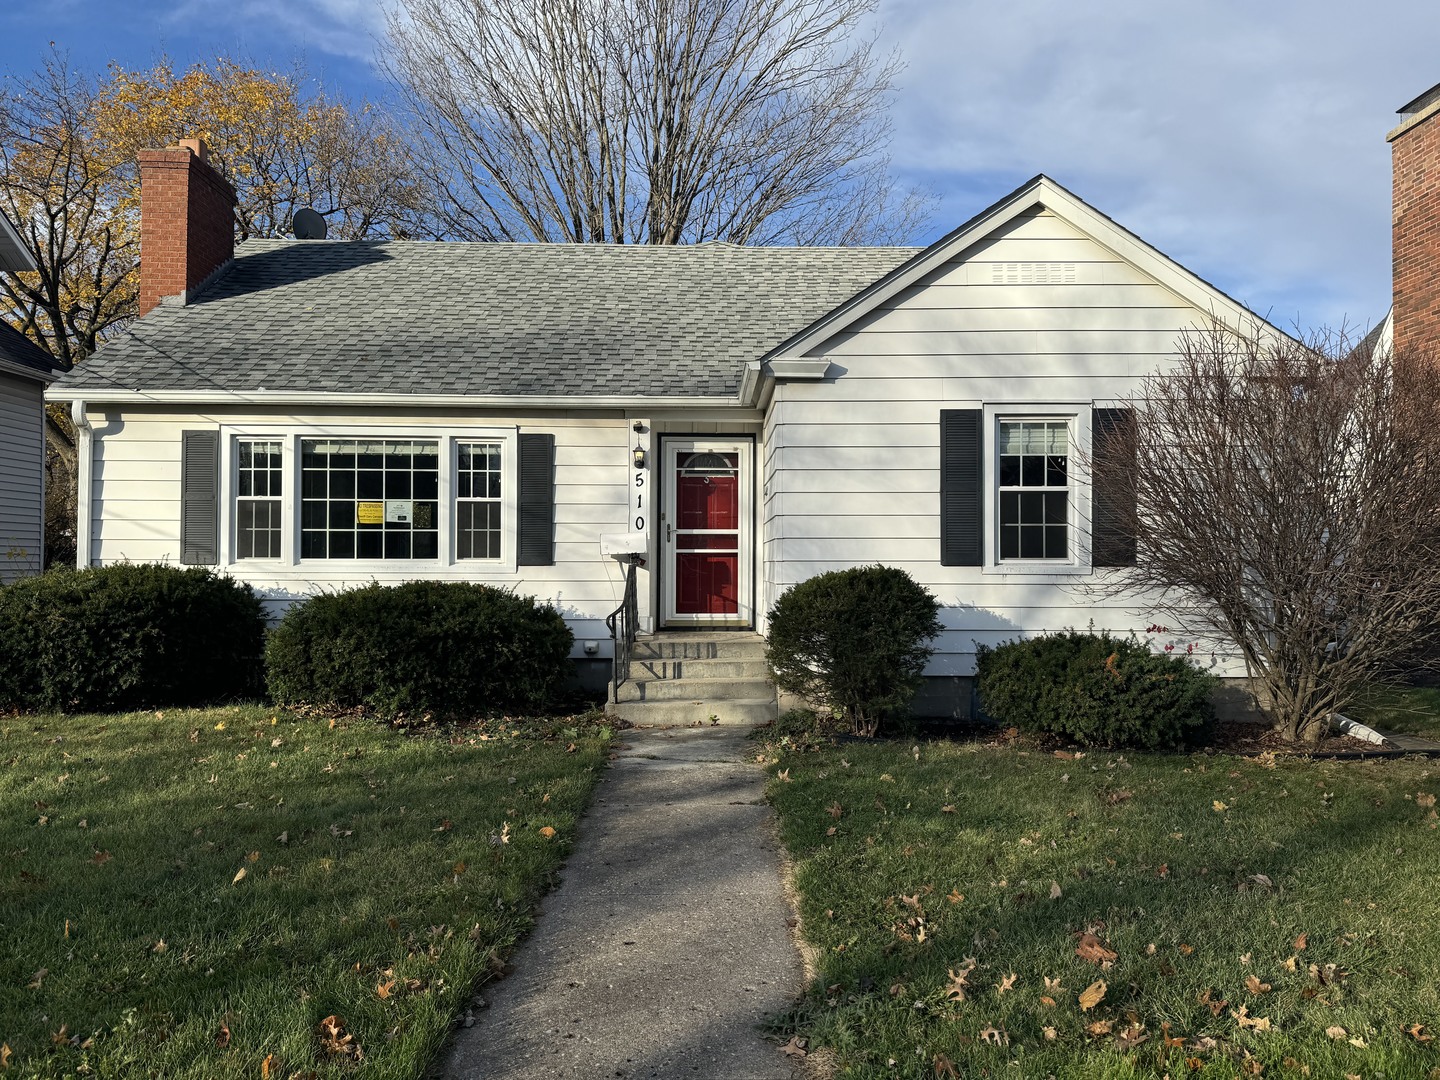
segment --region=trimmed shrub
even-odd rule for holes
[[[201,567],[127,563],[79,570],[56,570],[0,588],[0,707],[28,710],[105,711],[204,704],[258,694],[261,688],[261,659],[265,624],[263,606],[249,586]]]
[[[1211,697],[1216,680],[1183,658],[1153,654],[1141,642],[1098,634],[1069,631],[977,650],[977,687],[983,711],[994,720],[1025,732],[1063,734],[1083,745],[1136,747],[1155,749],[1176,747],[1202,733],[1213,717]]]
[[[387,720],[462,719],[495,713],[539,710],[556,698],[571,671],[568,658],[573,641],[572,632],[555,609],[509,591],[477,583],[414,581],[391,587],[375,584],[343,592],[318,595],[290,609],[270,636],[266,648],[266,676],[271,695],[279,703],[362,709]]]
[[[904,714],[920,685],[923,669],[933,651],[927,643],[941,631],[937,599],[902,570],[876,565],[824,573],[789,588],[770,611],[766,658],[775,685],[816,704],[830,707],[859,734],[873,735],[883,720]]]

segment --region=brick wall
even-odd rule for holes
[[[1392,203],[1394,338],[1396,350],[1426,350],[1440,358],[1440,98],[1434,90],[1416,101],[1416,110],[1388,136],[1392,149],[1393,199]]]
[[[234,256],[233,208],[237,199],[232,188],[208,162],[204,145],[197,140],[187,140],[177,147],[141,151],[137,156],[141,180],[141,274],[139,313],[144,316],[164,297],[189,295],[215,270]]]

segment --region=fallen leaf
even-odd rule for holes
[[[1192,954],[1194,951],[1194,947],[1184,943],[1180,943],[1177,947],[1182,954],[1187,956]]]
[[[1057,900],[1061,898],[1063,894],[1058,882],[1052,881],[1049,894],[1051,900]]]
[[[827,809],[827,811],[832,818],[837,820],[842,816],[843,810],[841,806],[838,802],[833,802]]]
[[[45,977],[49,974],[48,969],[42,967],[35,972],[31,980],[27,985],[27,989],[37,990],[41,988]]]
[[[836,835],[838,831],[836,827],[832,826],[826,829],[826,837],[832,837]]]
[[[110,861],[113,857],[109,851],[96,851],[89,861],[96,865],[102,865]]]
[[[959,1075],[950,1059],[944,1053],[936,1053],[932,1062],[935,1078],[947,1077],[958,1080]]]
[[[241,882],[247,875],[247,870],[242,867],[238,871],[232,880],[232,886]]]
[[[1207,1006],[1211,1011],[1213,1016],[1217,1016],[1228,1003],[1228,1001],[1223,999],[1217,1000],[1212,997],[1212,988],[1207,988],[1203,993],[1197,996],[1198,1003]]]
[[[7,1043],[5,1044],[0,1044],[0,1069],[4,1069],[8,1070],[13,1052]]]
[[[556,830],[552,827],[548,826],[544,826],[538,830],[540,835],[548,839],[553,838],[556,834]]]
[[[1080,935],[1080,942],[1075,951],[1077,956],[1093,963],[1099,963],[1116,959],[1117,953],[1107,947],[1092,933],[1087,932]]]
[[[248,853],[246,857],[247,861],[252,864],[258,861],[262,854],[257,850]]]
[[[263,1060],[261,1064],[261,1074],[262,1080],[271,1080],[272,1076],[277,1077],[281,1071],[281,1066],[279,1061],[273,1053],[267,1055]]]
[[[1246,987],[1250,993],[1257,996],[1265,993],[1271,990],[1271,984],[1262,982],[1258,977],[1252,974],[1246,977],[1244,981]]]
[[[169,949],[167,944],[162,938],[152,947],[151,952],[158,954],[164,954]]]
[[[788,1056],[799,1058],[803,1058],[807,1056],[807,1051],[805,1048],[808,1041],[795,1034],[785,1045],[780,1048],[782,1053]]]
[[[1267,1017],[1249,1017],[1248,1012],[1248,1007],[1243,1006],[1237,1011],[1232,1011],[1231,1015],[1237,1022],[1242,1029],[1249,1028],[1258,1031],[1269,1031],[1272,1025]]]
[[[1099,1003],[1105,996],[1108,987],[1104,980],[1097,980],[1084,990],[1079,997],[1079,1001],[1082,1011],[1088,1011]]]
[[[1056,1003],[1055,999],[1047,995],[1043,995],[1038,999],[1042,1004],[1048,1007],[1054,1007]]]
[[[1433,1041],[1433,1036],[1425,1032],[1426,1025],[1422,1024],[1415,1024],[1406,1029],[1408,1034],[1415,1040],[1423,1044]]]
[[[1229,806],[1225,803],[1219,800],[1214,800],[1212,803],[1213,809],[1217,812],[1223,812],[1229,809]]]
[[[1001,981],[997,985],[997,992],[1002,995],[1013,988],[1016,982],[1018,977],[1017,973],[1013,973],[1002,977]]]
[[[1087,1025],[1085,1029],[1088,1034],[1095,1037],[1101,1037],[1110,1034],[1113,1028],[1114,1021],[1110,1019],[1104,1019],[1102,1020],[1097,1020]]]
[[[68,1024],[62,1024],[59,1030],[51,1034],[52,1043],[56,1045],[64,1045],[69,1042],[70,1036],[68,1030]]]
[[[941,807],[941,813],[955,813],[957,808],[952,804],[946,804]]]
[[[363,1060],[363,1052],[351,1033],[346,1031],[344,1021],[337,1015],[332,1014],[321,1021],[317,1031],[322,1049],[333,1056],[352,1057],[355,1061]]]
[[[1002,1031],[992,1026],[988,1026],[980,1031],[979,1036],[982,1042],[991,1043],[998,1046],[1009,1044],[1009,1037]]]
[[[1116,1048],[1122,1051],[1129,1051],[1148,1041],[1149,1035],[1145,1032],[1144,1025],[1139,1023],[1132,1023],[1116,1037]]]
[[[1054,1041],[1057,1037],[1057,1029],[1051,1026],[1042,1027],[1042,1034],[1047,1041]]]
[[[782,770],[778,770],[776,774],[777,779],[783,782],[791,782],[789,767]]]
[[[228,1026],[222,1023],[219,1030],[215,1036],[215,1045],[219,1048],[223,1049],[228,1046],[231,1040],[231,1032]]]
[[[966,997],[966,992],[968,976],[972,973],[977,965],[977,961],[973,958],[967,958],[958,974],[954,969],[947,969],[949,983],[946,989],[946,995],[948,999],[956,1001],[964,1001]]]
[[[391,979],[384,982],[378,983],[376,987],[376,995],[382,999],[387,999],[391,997],[393,990],[396,985],[396,979]]]
[[[433,828],[432,831],[438,832],[449,831],[453,828],[453,822],[447,818],[442,820],[440,824]]]
[[[958,904],[964,900],[964,895],[960,893],[955,889],[953,889],[946,897],[949,903],[953,904]]]
[[[1302,951],[1306,948],[1308,941],[1308,934],[1302,931],[1293,942],[1293,947],[1297,952]]]
[[[1423,808],[1435,807],[1436,803],[1436,796],[1432,793],[1422,793],[1417,794],[1416,801],[1417,805]]]
[[[1117,805],[1129,800],[1133,797],[1133,792],[1126,790],[1117,790],[1109,793],[1105,798],[1105,802],[1109,805]]]

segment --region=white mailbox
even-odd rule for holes
[[[645,554],[648,546],[646,534],[638,532],[602,534],[600,538],[602,556],[620,557]]]

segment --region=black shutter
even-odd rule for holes
[[[517,565],[554,565],[554,499],[555,437],[551,434],[520,434],[519,439],[519,468]]]
[[[941,527],[941,564],[947,566],[981,566],[984,559],[984,525],[982,411],[977,409],[941,410],[941,467],[940,471]]]
[[[219,432],[214,430],[188,430],[182,432],[181,509],[181,563],[187,565],[214,565],[218,563],[219,477]]]
[[[1127,523],[1133,517],[1135,450],[1132,439],[1135,421],[1132,410],[1121,408],[1094,408],[1092,412],[1092,439],[1094,468],[1092,480],[1092,565],[1096,567],[1126,567],[1136,565],[1137,542]]]

